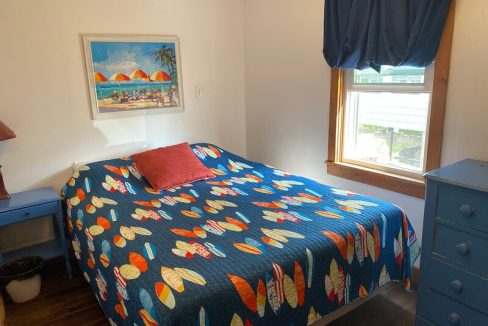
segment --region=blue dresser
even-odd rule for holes
[[[416,322],[417,325],[488,325],[488,162],[465,160],[430,172],[425,175],[427,186],[423,230],[419,288]]]

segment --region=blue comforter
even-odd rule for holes
[[[191,147],[200,160],[216,174],[217,178],[196,182],[158,193],[154,191],[128,158],[109,160],[83,166],[72,176],[63,190],[67,211],[67,220],[70,238],[81,269],[110,322],[119,325],[307,325],[356,299],[370,295],[379,287],[391,281],[402,281],[410,290],[411,268],[419,250],[415,235],[403,211],[393,204],[337,189],[258,163],[249,161],[210,144],[196,144]]]

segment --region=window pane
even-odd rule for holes
[[[430,93],[371,92],[351,91],[347,93],[344,129],[344,142],[343,155],[345,160],[363,161],[369,163],[418,172],[423,171],[423,160],[425,149],[425,141]]]
[[[353,83],[356,84],[423,84],[424,80],[425,68],[407,67],[400,67],[382,66],[381,73],[379,73],[374,70],[370,68],[363,70],[354,70],[354,74]]]

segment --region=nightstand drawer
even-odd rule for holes
[[[57,202],[51,202],[47,203],[41,204],[19,209],[6,212],[0,214],[0,225],[9,224],[33,218],[38,217],[44,216],[56,213],[58,208],[57,207]]]
[[[466,326],[477,325],[488,325],[488,316],[477,311],[478,310],[471,309],[444,296],[435,292],[428,290],[425,297],[427,299],[424,301],[430,303],[426,306],[422,307],[418,307],[420,316],[437,325],[446,326],[451,326],[456,325],[461,326],[468,325]]]
[[[452,266],[436,260],[437,259],[431,259],[431,270],[429,282],[429,287],[433,289],[449,296],[465,304],[488,314],[488,306],[486,303],[486,296],[488,292],[488,280],[481,278]]]
[[[488,239],[473,234],[449,227],[441,223],[436,223],[435,236],[433,248],[433,254],[438,255],[446,259],[462,265],[466,269],[484,277],[488,277],[488,261],[487,257]]]
[[[451,186],[441,185],[438,190],[438,199],[437,203],[436,216],[449,221],[482,231],[488,232],[488,202],[486,193],[482,193],[477,191]]]

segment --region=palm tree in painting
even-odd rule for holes
[[[162,65],[167,67],[172,80],[173,84],[177,85],[178,84],[177,75],[176,58],[176,54],[174,49],[166,46],[167,45],[163,45],[160,49],[154,52],[153,55],[156,61],[159,61]]]

